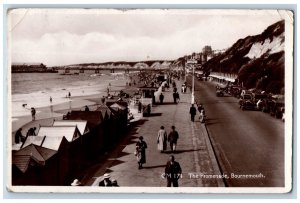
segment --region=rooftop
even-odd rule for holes
[[[53,126],[77,126],[77,127],[81,134],[82,135],[88,132],[89,131],[87,127],[87,121],[85,120],[63,120],[59,121],[54,121]]]
[[[64,137],[69,141],[67,142],[71,142],[76,139],[80,136],[80,132],[79,132],[77,127],[75,126],[49,126],[51,127],[45,126],[41,126],[37,135],[38,136],[56,137]]]

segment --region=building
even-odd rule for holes
[[[12,63],[11,67],[11,71],[12,73],[33,72],[49,72],[49,71],[46,66],[42,63]]]

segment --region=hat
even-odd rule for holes
[[[110,174],[106,173],[102,176],[106,179],[106,178],[110,178]]]
[[[78,180],[79,179],[75,179],[71,184],[71,186],[77,186],[81,184]]]

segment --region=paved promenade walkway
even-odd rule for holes
[[[180,101],[177,105],[173,103],[172,92],[172,88],[162,93],[165,95],[164,104],[154,106],[152,110],[152,116],[143,118],[140,122],[142,123],[132,128],[127,137],[120,145],[120,147],[116,149],[110,154],[105,162],[93,168],[93,174],[89,175],[89,179],[85,181],[85,185],[90,185],[97,186],[104,173],[111,173],[111,179],[117,179],[119,186],[166,187],[166,179],[162,178],[166,164],[171,153],[169,143],[165,153],[160,153],[157,149],[157,132],[162,124],[168,133],[171,131],[171,126],[175,125],[176,129],[179,133],[179,139],[177,145],[177,152],[174,152],[175,160],[179,162],[183,172],[183,176],[179,181],[179,187],[224,187],[222,179],[215,179],[191,177],[191,174],[199,174],[220,175],[219,169],[206,131],[205,125],[200,123],[198,118],[195,123],[190,121],[189,107],[190,108],[191,95],[189,91],[184,94],[180,93]],[[143,169],[139,170],[136,158],[134,155],[135,145],[139,136],[143,136],[148,146],[146,153],[146,162]],[[177,87],[179,91],[182,83],[183,82],[177,81]]]

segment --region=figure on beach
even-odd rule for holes
[[[69,92],[68,94],[68,98],[71,98],[71,93]]]
[[[26,137],[29,136],[36,136],[35,130],[36,132],[36,127],[32,127],[34,128],[30,128],[27,133],[26,136]]]
[[[31,108],[32,121],[36,120],[35,119],[36,111],[34,107],[31,107]]]
[[[103,176],[104,179],[103,180],[99,182],[99,186],[104,187],[111,187],[112,185],[112,181],[110,179],[111,176],[109,175],[111,174],[105,173]]]
[[[172,154],[169,158],[169,160],[166,165],[165,170],[165,174],[164,174],[167,179],[167,187],[171,187],[172,184],[173,186],[174,187],[178,187],[178,179],[181,178],[182,174],[182,172],[181,167],[179,163],[175,161],[175,158]]]
[[[164,129],[164,126],[161,126],[159,132],[158,130],[157,141],[157,145],[158,149],[160,152],[164,152],[166,150],[167,146],[167,133]]]
[[[107,89],[107,95],[109,95],[110,91],[108,86]]]
[[[175,130],[175,126],[172,126],[171,129],[172,129],[168,136],[168,141],[170,144],[171,151],[174,152],[176,151],[177,140],[179,139],[179,135],[177,131]]]
[[[143,136],[140,136],[138,141],[136,145],[136,150],[135,155],[136,153],[138,164],[138,169],[142,169],[143,167],[142,165],[146,163],[146,151],[147,145],[145,141],[143,140]]]
[[[190,111],[189,112],[191,116],[191,121],[194,122],[194,120],[196,113],[197,110],[196,109],[194,106],[194,104],[192,104],[191,108],[190,106]]]
[[[15,138],[15,143],[18,144],[21,142],[22,143],[26,142],[25,141],[25,138],[22,134],[22,128],[20,128],[16,131]]]
[[[50,103],[52,103],[52,97],[50,95]]]
[[[85,109],[86,113],[87,112],[91,110],[89,108],[86,104]]]

